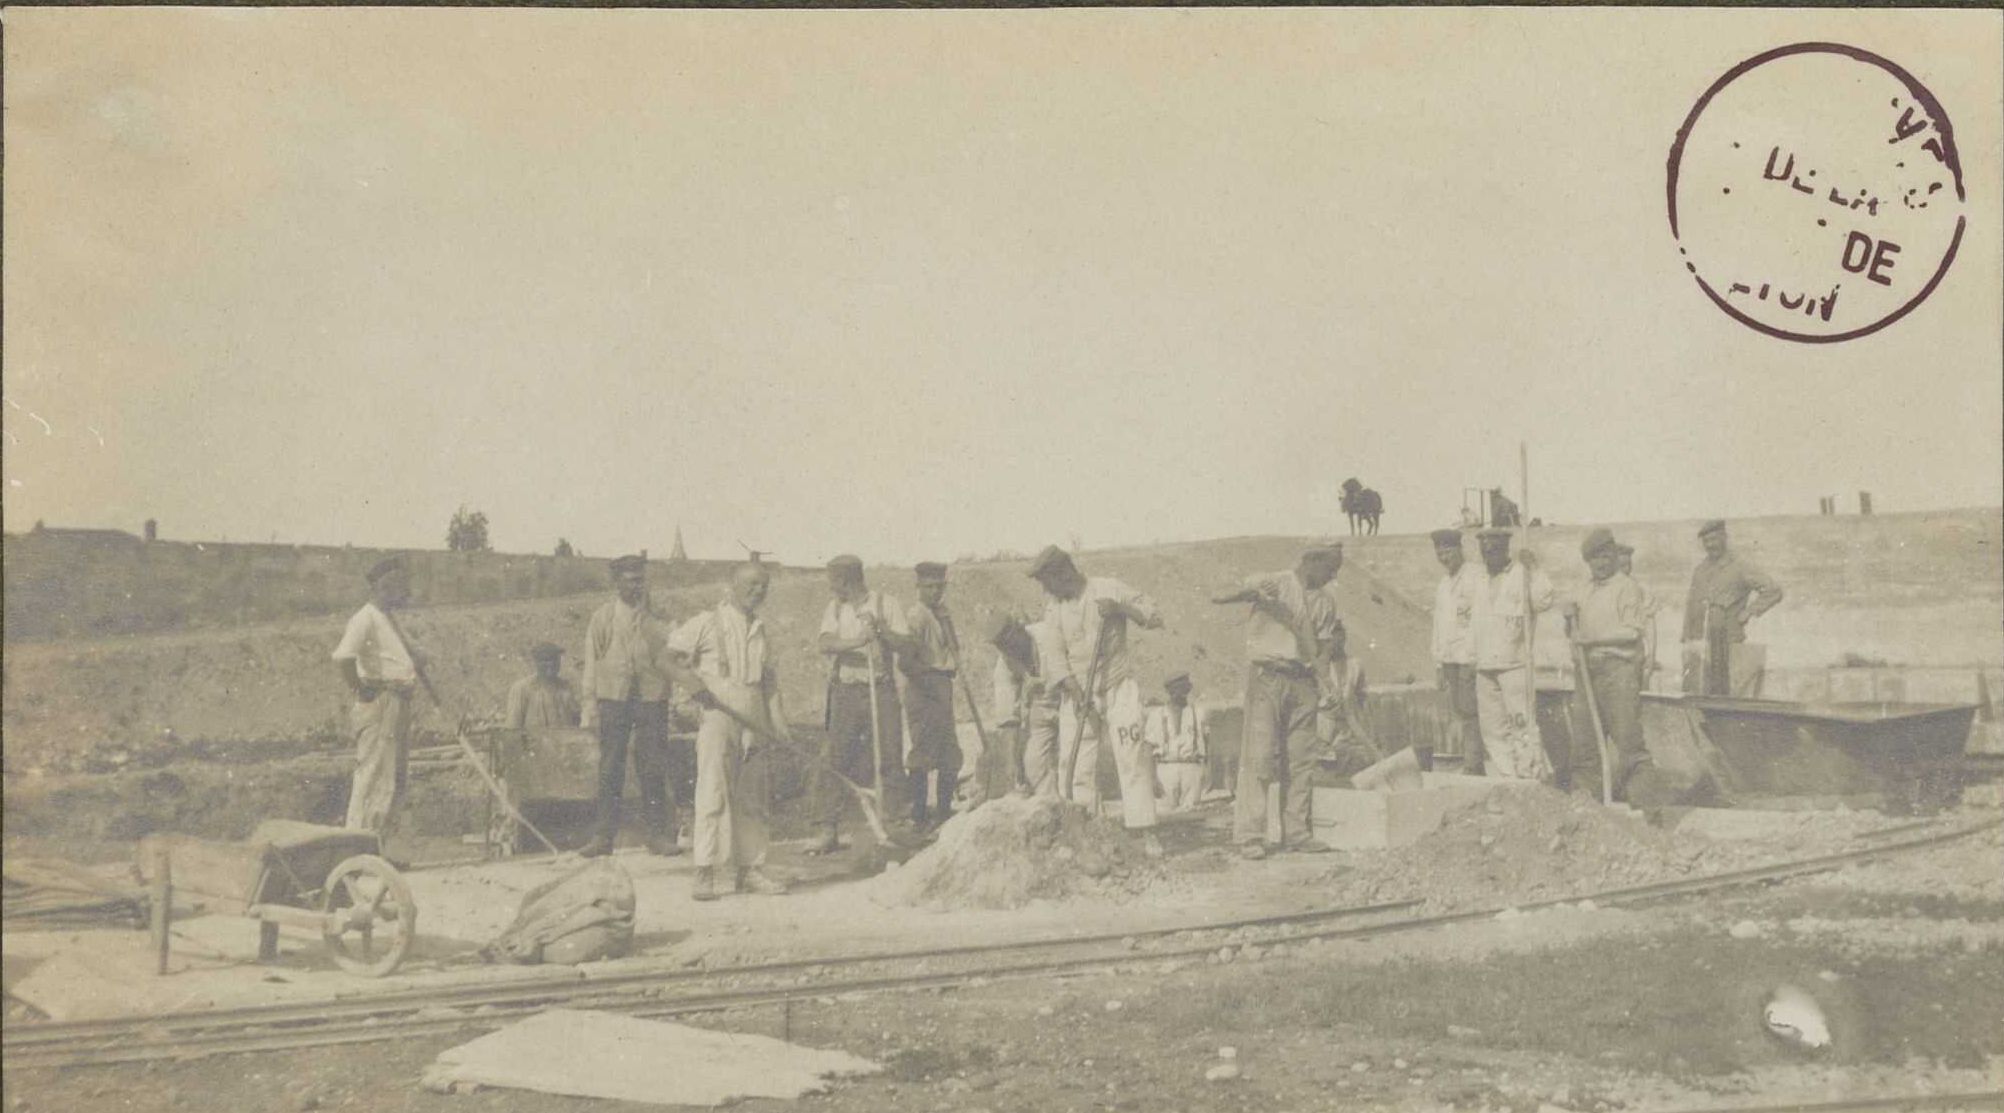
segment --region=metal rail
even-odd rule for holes
[[[2004,1090],[1988,1092],[1867,1097],[1821,1102],[1798,1102],[1751,1106],[1691,1107],[1674,1113],[1876,1113],[1880,1111],[1985,1110],[2004,1109]]]
[[[386,997],[319,1005],[264,1007],[141,1018],[10,1027],[0,1048],[6,1067],[78,1066],[419,1037],[470,1028],[492,1028],[556,1004],[649,1016],[683,1015],[856,993],[934,988],[986,981],[1058,975],[1081,969],[1198,957],[1214,952],[1214,943],[1137,954],[1122,947],[1066,958],[983,964],[939,972],[883,974],[803,985],[767,985],[663,996],[680,983],[702,984],[813,967],[851,967],[1073,946],[1102,946],[1115,940],[1257,928],[1399,910],[1406,902],[1145,931],[825,959],[794,960],[700,972],[645,972],[606,978],[434,992],[409,991]],[[1531,911],[1589,900],[1601,905],[1637,904],[1822,872],[1867,860],[1940,845],[2004,825],[2004,820],[1993,820],[1934,835],[1773,865],[1519,904],[1350,927],[1320,927],[1266,936],[1261,945],[1324,939],[1361,939],[1491,919],[1508,908]],[[440,1009],[467,1010],[459,1015],[439,1016]]]
[[[400,1014],[445,1008],[465,1009],[522,1004],[541,1005],[641,987],[654,994],[678,984],[884,963],[905,963],[1010,952],[1086,946],[1191,933],[1215,933],[1411,910],[1423,902],[1415,899],[1147,929],[896,951],[791,959],[702,970],[675,968],[649,969],[591,978],[577,976],[443,989],[419,987],[336,1001],[195,1011],[146,1017],[125,1017],[13,1026],[0,1035],[8,1064],[13,1064],[16,1052],[94,1039],[109,1041],[132,1038],[137,1032],[152,1040],[180,1032],[202,1033],[225,1028],[322,1025],[353,1018],[376,1024]]]

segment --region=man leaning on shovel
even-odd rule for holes
[[[1613,801],[1629,800],[1631,788],[1648,779],[1637,777],[1649,764],[1641,723],[1640,670],[1636,667],[1643,648],[1646,602],[1641,586],[1620,570],[1620,547],[1608,529],[1594,528],[1582,543],[1582,554],[1593,579],[1566,613],[1583,670],[1576,683],[1589,687],[1575,711],[1574,740],[1568,753],[1571,787],[1585,791],[1582,774],[1591,776],[1594,790],[1599,791],[1603,753],[1595,733],[1604,737],[1611,760],[1605,783]]]

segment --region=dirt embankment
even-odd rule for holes
[[[5,662],[4,748],[7,777],[153,766],[243,744],[289,743],[280,750],[339,746],[345,734],[346,700],[328,656],[340,633],[341,619],[315,619],[252,628],[100,642],[13,647]],[[1201,698],[1236,698],[1244,683],[1243,607],[1214,607],[1207,600],[1251,573],[1289,567],[1303,542],[1289,539],[1255,539],[1087,554],[1081,562],[1089,573],[1121,577],[1159,600],[1166,628],[1138,634],[1133,643],[1143,684],[1152,687],[1174,669],[1192,672]],[[600,597],[592,595],[477,606],[417,608],[404,624],[427,655],[441,698],[478,715],[498,716],[508,685],[528,671],[526,647],[540,639],[575,648]],[[1347,569],[1336,590],[1353,651],[1381,682],[1428,674],[1426,616],[1379,588],[1370,574]],[[820,721],[826,668],[813,645],[828,594],[819,575],[790,572],[776,581],[764,612],[789,708],[798,721]],[[1005,611],[1037,612],[1041,598],[1020,563],[955,566],[949,598],[966,643],[976,647]],[[716,601],[720,589],[710,586],[663,592],[660,600],[678,618]],[[908,606],[915,598],[909,569],[874,571],[872,582]],[[973,648],[969,677],[985,706],[992,652]],[[565,668],[575,677],[575,649]]]

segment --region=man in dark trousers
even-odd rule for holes
[[[1466,561],[1461,530],[1440,528],[1431,534],[1436,559],[1445,572],[1436,589],[1432,621],[1431,654],[1436,665],[1438,685],[1446,697],[1453,742],[1458,746],[1462,774],[1480,775],[1484,770],[1482,743],[1477,706],[1472,624],[1477,605],[1476,593],[1482,582],[1481,572]]]
[[[1716,519],[1702,525],[1699,535],[1707,556],[1695,567],[1683,623],[1684,663],[1684,692],[1720,696],[1751,697],[1757,695],[1764,664],[1764,648],[1746,644],[1746,625],[1778,605],[1784,596],[1781,587],[1761,569],[1729,549],[1725,522]]]
[[[1250,604],[1246,642],[1250,668],[1234,818],[1234,838],[1246,858],[1260,859],[1275,851],[1327,852],[1330,848],[1310,833],[1311,778],[1316,769],[1317,717],[1324,697],[1317,678],[1325,673],[1341,629],[1334,599],[1325,588],[1337,578],[1342,562],[1341,546],[1317,546],[1302,553],[1294,569],[1249,577],[1238,590],[1212,599],[1216,605]]]
[[[1591,573],[1591,582],[1567,609],[1573,640],[1580,648],[1587,674],[1578,681],[1590,686],[1599,721],[1612,750],[1611,786],[1616,801],[1628,800],[1631,783],[1641,784],[1649,779],[1637,776],[1650,763],[1642,732],[1638,661],[1643,651],[1646,614],[1644,592],[1634,580],[1620,570],[1620,549],[1609,530],[1594,528],[1582,543],[1582,556]],[[1601,756],[1587,706],[1576,707],[1568,765],[1572,789],[1598,794]]]
[[[649,850],[660,855],[677,855],[675,806],[668,783],[668,710],[671,691],[667,642],[673,626],[649,599],[645,558],[625,555],[609,565],[615,594],[591,616],[586,636],[583,661],[585,726],[596,728],[600,749],[597,828],[593,840],[580,852],[587,857],[609,854],[616,843],[627,756],[631,749],[641,795]]]
[[[960,665],[961,649],[953,619],[944,604],[947,566],[936,562],[923,562],[915,568],[918,600],[908,611],[907,620],[913,645],[898,657],[906,678],[905,697],[913,741],[905,764],[911,778],[913,824],[921,830],[946,821],[952,815],[952,803],[963,760],[956,733],[953,698],[955,681]],[[936,780],[936,804],[928,811],[928,780]]]

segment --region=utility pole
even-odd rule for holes
[[[1520,481],[1522,500],[1520,507],[1520,516],[1523,524],[1527,527],[1531,517],[1529,498],[1528,453],[1527,442],[1520,441]]]

